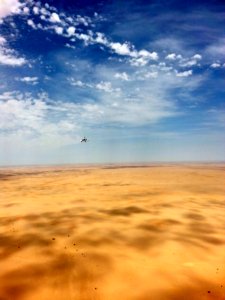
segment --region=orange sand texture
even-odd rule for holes
[[[225,299],[225,204],[224,165],[154,165],[146,167],[131,166],[72,167],[0,169],[0,300],[52,300],[68,300],[72,299],[85,300],[99,299],[108,300],[176,300]]]

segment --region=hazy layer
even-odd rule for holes
[[[224,165],[175,165],[159,166],[155,165],[150,167],[112,166],[85,168],[59,167],[4,169],[0,171],[0,286],[0,300],[21,300],[25,299],[34,300],[65,299],[142,300],[225,299],[225,206]]]

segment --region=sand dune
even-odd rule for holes
[[[76,299],[84,300],[99,299],[149,300],[216,299],[221,300],[225,299],[225,206],[224,165],[209,165],[183,165],[121,166],[108,166],[79,168],[71,167],[57,167],[0,169],[0,178],[0,300],[43,300]]]

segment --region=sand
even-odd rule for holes
[[[0,300],[36,300],[103,299],[142,300],[225,299],[225,205],[224,164],[190,165],[159,165],[150,166],[98,166],[82,168],[70,166],[64,167],[22,168],[0,169]]]

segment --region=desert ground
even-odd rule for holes
[[[221,164],[156,164],[147,166],[109,165],[79,167],[75,166],[0,168],[0,300],[93,300],[178,300],[225,299],[225,195],[224,174],[225,166]]]

